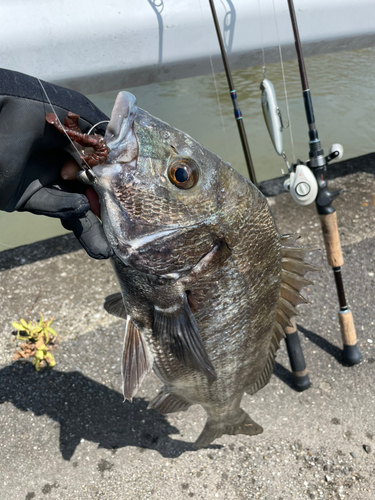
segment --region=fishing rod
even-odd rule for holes
[[[209,0],[213,19],[219,43],[223,62],[234,110],[234,114],[237,124],[243,150],[248,171],[251,182],[257,186],[256,176],[251,156],[242,115],[237,98],[237,94],[234,88],[234,85],[226,53],[216,12],[215,6],[213,0]]]
[[[311,196],[311,189],[316,189],[318,194],[314,197],[317,210],[321,223],[327,255],[328,262],[333,270],[339,302],[339,317],[340,327],[343,343],[343,360],[345,364],[352,365],[357,364],[363,359],[358,347],[356,333],[352,314],[346,299],[341,272],[341,268],[344,262],[341,250],[340,239],[338,231],[336,211],[331,202],[343,191],[330,192],[325,178],[328,163],[342,154],[342,147],[338,145],[332,145],[329,155],[325,156],[319,139],[313,110],[311,94],[309,87],[293,0],[288,0],[288,6],[292,25],[302,87],[305,111],[309,130],[309,160],[305,162],[297,161],[297,165],[292,165],[297,172],[291,174],[290,185],[291,194],[297,203],[303,204],[304,198]],[[312,172],[315,180],[304,178],[304,173],[308,174]],[[302,173],[298,179],[298,171]]]
[[[234,89],[234,85],[230,70],[228,61],[213,0],[209,0],[216,31],[220,47],[224,67],[233,104],[234,114],[236,119],[245,157],[250,179],[256,186],[257,184],[255,173],[251,157],[241,111],[238,104],[236,91]],[[286,337],[285,339],[289,358],[292,369],[295,385],[298,391],[304,391],[310,387],[310,382],[297,330],[296,329],[295,322],[291,322],[293,326],[285,329]],[[285,128],[282,123],[281,115],[277,115],[281,122],[281,126],[280,133],[270,134],[276,149],[279,144],[278,139],[281,141],[280,150],[278,154],[283,156],[289,171],[289,166],[285,154],[282,149],[281,129]],[[275,128],[276,120],[272,120]],[[267,97],[270,98],[270,91]],[[277,111],[279,109],[276,104]]]

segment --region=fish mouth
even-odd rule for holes
[[[96,179],[96,184],[93,186],[100,196],[110,183],[110,176],[119,174],[124,166],[128,169],[136,169],[139,150],[138,143],[134,130],[134,122],[138,109],[135,96],[128,92],[124,91],[119,93],[116,99],[106,131],[105,136],[106,143],[110,151],[106,162],[98,165],[92,169]]]

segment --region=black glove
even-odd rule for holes
[[[60,218],[65,228],[72,230],[89,255],[97,259],[109,258],[111,251],[100,222],[90,210],[89,202],[84,195],[85,186],[77,181],[64,181],[60,175],[61,167],[72,157],[64,150],[70,143],[67,137],[58,131],[44,119],[47,114],[55,111],[63,124],[68,110],[80,115],[79,125],[82,131],[86,132],[96,123],[109,119],[92,102],[77,92],[44,82],[40,83],[38,79],[13,71],[0,69],[0,210],[9,211],[23,211]],[[95,131],[104,135],[106,124],[98,126]],[[52,105],[53,110],[46,96],[43,86]]]

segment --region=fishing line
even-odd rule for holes
[[[285,75],[281,47],[279,33],[276,13],[275,4],[274,0],[272,0],[273,6],[275,23],[278,42],[280,59],[281,68],[284,88],[286,106],[289,125],[289,129],[293,158],[293,162],[296,163],[296,159],[294,145],[291,120],[289,107],[288,100],[288,96],[287,92]]]
[[[58,116],[50,100],[45,88],[42,83],[40,79],[39,78],[37,79],[44,93],[51,108],[64,132],[64,133],[76,151],[80,158],[82,163],[81,166],[83,170],[91,170],[91,168],[87,163],[82,157],[82,151],[80,152],[73,141],[72,140],[67,133]],[[83,163],[85,164],[87,168],[84,167]]]
[[[101,121],[92,126],[88,132],[87,131],[87,135],[90,135],[92,132],[98,125],[106,123],[109,123],[110,120],[105,120]]]
[[[229,155],[228,144],[227,137],[222,110],[218,89],[212,58],[209,41],[207,33],[206,35],[207,43],[209,59],[210,61],[211,71],[213,79],[216,96],[217,103],[219,110],[220,118],[223,132],[225,139],[225,143],[226,153],[228,157]],[[204,19],[202,7],[201,0],[199,0],[200,9],[201,13],[202,27],[203,25]]]
[[[216,95],[220,116],[223,132],[226,138],[226,132],[221,105],[219,95],[217,83],[211,54],[209,52],[209,55],[211,70],[213,78]],[[228,152],[227,146],[227,142],[226,140],[226,144],[227,154]]]
[[[263,64],[262,68],[263,74],[263,78],[266,78],[266,68],[265,57],[264,44],[263,37],[262,22],[261,5],[260,0],[258,0],[259,15],[260,23],[260,34],[261,42],[262,56]]]

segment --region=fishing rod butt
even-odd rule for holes
[[[291,322],[293,326],[285,328],[286,337],[285,338],[286,345],[294,380],[295,389],[300,392],[307,390],[311,385],[300,341],[296,325],[294,318]]]
[[[352,366],[358,364],[362,361],[362,355],[359,349],[357,344],[352,346],[346,345],[344,345],[343,352],[343,364],[344,364],[348,366]]]
[[[352,313],[349,308],[345,311],[339,311],[339,318],[341,334],[343,342],[343,362],[345,365],[352,366],[358,364],[362,361],[362,356],[360,351],[358,345],[354,322]]]
[[[310,388],[311,384],[307,371],[306,369],[306,373],[301,372],[293,372],[293,375],[295,388],[298,392],[302,392]]]

